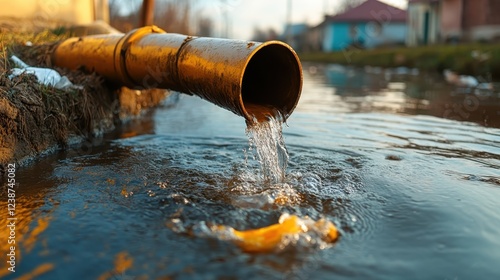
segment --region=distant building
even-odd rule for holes
[[[408,30],[407,45],[411,46],[431,44],[437,43],[439,39],[440,19],[440,0],[409,0],[408,9]]]
[[[4,25],[13,25],[19,29],[24,29],[28,30],[38,27],[45,27],[49,26],[53,27],[63,25],[75,25],[88,24],[96,20],[103,20],[109,23],[109,9],[107,0],[88,0],[56,1],[34,0],[13,1],[11,0],[0,0],[0,28]]]
[[[326,52],[343,50],[350,47],[365,48],[371,48],[386,45],[404,44],[407,36],[407,13],[406,11],[376,0],[367,0],[367,1],[343,13],[332,16],[326,16],[324,21],[320,24],[322,31],[316,30],[316,34],[322,34],[322,44],[321,49]]]
[[[409,28],[407,42],[409,46],[432,44],[442,42],[475,41],[487,41],[500,39],[500,0],[409,0],[408,8],[409,18]]]
[[[279,39],[284,41],[288,44],[294,49],[299,52],[303,51],[305,47],[307,39],[306,38],[306,32],[308,28],[307,24],[303,23],[298,23],[300,24],[289,24],[285,26],[285,29],[283,33],[280,37]]]
[[[324,22],[314,27],[310,27],[305,35],[305,39],[304,50],[306,52],[316,52],[323,51],[323,46],[324,26]]]

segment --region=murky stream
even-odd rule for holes
[[[94,147],[87,145],[45,158],[30,167],[18,170],[15,177],[19,183],[17,201],[19,218],[22,222],[18,230],[20,252],[15,274],[6,274],[6,279],[27,275],[38,275],[37,279],[190,279],[495,279],[500,276],[500,133],[500,101],[498,93],[476,92],[448,86],[440,77],[399,70],[391,72],[358,70],[329,65],[306,64],[302,99],[282,130],[289,158],[285,173],[263,174],[254,152],[250,147],[243,119],[198,98],[186,95],[172,96],[165,106]],[[336,244],[325,244],[311,236],[292,242],[271,253],[246,253],[233,243],[208,235],[206,225],[219,224],[241,229],[257,228],[276,223],[283,213],[331,220],[342,233]],[[2,194],[2,210],[7,200]]]

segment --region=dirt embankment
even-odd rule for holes
[[[0,177],[8,163],[25,164],[40,155],[53,151],[70,147],[70,143],[101,137],[103,133],[111,131],[118,125],[141,114],[143,110],[156,106],[166,97],[167,92],[163,90],[149,90],[137,91],[109,84],[100,76],[62,69],[56,69],[61,75],[65,75],[74,84],[83,87],[62,90],[39,84],[35,76],[26,74],[13,78],[9,78],[10,69],[15,66],[7,59],[13,54],[19,57],[31,66],[51,67],[49,56],[56,43],[45,43],[33,46],[27,46],[16,44],[7,45],[6,40],[0,40]],[[4,38],[0,31],[0,38]]]

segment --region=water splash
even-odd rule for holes
[[[254,122],[253,124],[247,126],[246,133],[249,139],[249,147],[248,151],[253,154],[254,158],[259,161],[261,168],[261,172],[264,182],[272,184],[285,182],[286,170],[289,158],[282,134],[282,125],[284,121],[282,113],[276,112],[276,114],[268,115],[267,121]]]

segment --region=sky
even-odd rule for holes
[[[272,28],[281,33],[287,20],[287,6],[288,0],[203,0],[203,13],[213,18],[215,23],[215,31],[213,36],[223,36],[225,31],[224,24],[226,17],[230,23],[229,36],[230,38],[247,40],[251,38],[255,28],[259,28],[265,30]],[[326,14],[332,14],[336,11],[337,7],[342,1],[338,0],[291,0],[292,4],[292,15],[291,19],[292,23],[307,23],[310,25],[316,25],[322,22],[326,10]],[[400,8],[406,8],[407,4],[407,0],[379,0]]]

